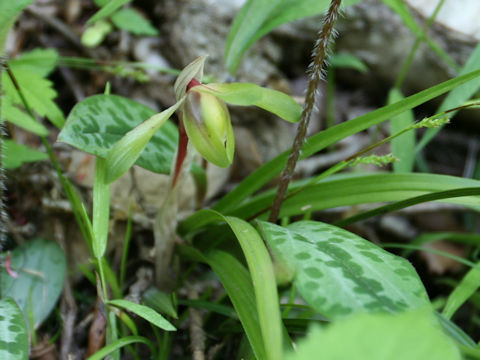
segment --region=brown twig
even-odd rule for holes
[[[192,360],[205,360],[205,334],[202,327],[202,316],[199,310],[192,307],[191,306],[189,310],[190,320],[190,328],[189,326],[191,343],[192,353]],[[194,289],[189,289],[189,297],[192,301],[198,299],[198,292]]]
[[[327,55],[328,45],[333,32],[333,28],[340,9],[341,0],[331,0],[329,8],[324,21],[322,30],[319,33],[313,52],[313,61],[309,69],[310,77],[302,114],[289,158],[286,166],[282,174],[278,189],[272,207],[269,219],[270,223],[277,221],[287,188],[292,177],[306,136],[306,132],[310,121],[318,91],[319,84],[323,77],[323,72],[325,60]]]

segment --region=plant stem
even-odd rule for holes
[[[310,79],[300,122],[298,126],[291,153],[288,159],[287,164],[282,174],[278,189],[272,207],[272,211],[269,218],[269,222],[276,222],[281,208],[288,185],[293,175],[297,162],[299,158],[302,146],[305,139],[307,130],[314,107],[319,85],[323,75],[322,73],[327,53],[329,41],[332,35],[334,25],[340,9],[341,0],[331,0],[329,8],[324,21],[322,30],[319,33],[313,52],[313,61],[309,70],[310,74]]]

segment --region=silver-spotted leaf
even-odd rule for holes
[[[17,360],[28,360],[28,335],[24,318],[22,313],[15,300],[10,297],[5,298],[0,300],[0,359]]]
[[[0,283],[2,291],[2,296],[9,296],[14,299],[22,310],[27,319],[31,319],[33,314],[34,328],[37,328],[53,309],[62,290],[66,271],[66,261],[64,253],[58,245],[54,242],[43,239],[36,239],[27,242],[23,245],[16,248],[11,254],[11,268],[19,277],[12,277],[3,267],[0,273]]]
[[[105,158],[116,143],[127,133],[141,123],[155,114],[156,112],[148,107],[124,97],[113,95],[95,95],[84,100],[76,105],[72,110],[63,129],[57,139],[84,151]],[[172,160],[176,150],[178,139],[178,134],[174,124],[167,121],[153,136],[137,160],[136,164],[154,172],[166,174],[170,172]]]
[[[294,284],[306,302],[320,313],[331,318],[337,318],[357,312],[388,312],[392,313],[427,306],[429,302],[424,288],[416,272],[409,262],[402,258],[389,253],[368,241],[343,229],[324,223],[312,221],[301,221],[292,224],[285,228],[270,223],[260,222],[261,228],[267,241],[277,258],[287,266],[294,274]]]

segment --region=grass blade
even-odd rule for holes
[[[128,336],[119,339],[112,343],[104,347],[86,360],[103,360],[106,356],[123,347],[133,343],[142,343],[147,345],[154,354],[154,347],[150,340],[144,337],[138,336]]]
[[[480,263],[477,266],[469,270],[458,285],[449,296],[446,303],[445,307],[442,313],[449,320],[454,314],[477,290],[480,286]]]

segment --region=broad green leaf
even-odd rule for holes
[[[47,117],[53,125],[60,129],[63,125],[65,120],[62,112],[53,100],[56,98],[57,94],[53,87],[53,83],[49,80],[43,77],[36,72],[26,69],[22,69],[22,65],[19,70],[12,64],[10,68],[28,104],[38,115]],[[20,97],[7,72],[3,72],[2,77],[3,84],[6,97],[10,103],[24,106],[23,102]]]
[[[469,270],[467,273],[449,296],[446,303],[442,313],[449,320],[459,308],[477,291],[480,286],[480,263],[477,266]]]
[[[0,3],[0,56],[4,55],[4,46],[7,35],[21,11],[28,5],[32,3],[32,0],[15,0],[17,1],[2,0]]]
[[[158,35],[158,31],[153,27],[149,21],[145,18],[137,11],[133,9],[129,8],[125,8],[119,10],[112,15],[111,19],[114,24],[119,28],[126,30],[136,35],[148,35],[153,36]]]
[[[107,171],[107,167],[106,160],[101,158],[96,158],[93,193],[93,212],[92,221],[93,235],[94,235],[92,244],[93,250],[93,254],[100,262],[104,255],[107,247],[109,229],[110,209],[110,185],[106,183],[105,179]]]
[[[181,255],[195,261],[202,262],[208,264],[217,275],[225,289],[233,305],[257,359],[265,359],[265,349],[258,317],[258,314],[251,277],[248,271],[240,261],[230,254],[224,251],[214,249],[205,254],[200,253],[197,249],[189,246],[179,246],[178,249]],[[213,222],[216,218],[214,213],[211,212],[205,215]]]
[[[346,53],[333,54],[333,55],[329,57],[329,65],[338,68],[351,68],[363,73],[367,72],[368,68],[362,60],[352,54]]]
[[[391,150],[394,156],[395,156],[400,160],[392,165],[395,173],[407,173],[412,172],[415,159],[415,131],[409,131],[395,138],[391,142]],[[409,110],[392,118],[390,122],[390,135],[393,135],[410,126],[415,120],[412,110]],[[392,88],[389,94],[388,100],[388,104],[391,104],[400,101],[404,99],[403,94],[397,88]]]
[[[111,0],[104,6],[87,21],[87,24],[91,24],[97,21],[105,18],[111,15],[118,9],[125,4],[133,0]]]
[[[249,47],[262,37],[280,25],[294,20],[322,13],[327,10],[330,2],[329,0],[248,0],[235,18],[226,41],[225,58],[226,66],[230,73],[234,74],[237,70],[242,56]],[[343,2],[345,6],[353,4],[360,0],[348,0]]]
[[[108,304],[121,308],[125,309],[139,316],[148,321],[154,325],[166,331],[176,331],[176,328],[167,320],[161,315],[154,310],[147,306],[138,304],[126,300],[119,299],[108,301]]]
[[[381,202],[400,201],[432,193],[458,189],[480,187],[480,181],[476,180],[444,175],[416,173],[406,174],[380,173],[352,173],[346,174],[333,175],[304,190],[285,200],[281,212],[281,216],[290,216],[303,214],[307,211],[316,211],[341,206]],[[249,218],[261,210],[266,209],[271,205],[276,189],[272,189],[258,195],[231,209],[228,213],[241,218]],[[452,197],[441,201],[445,202],[462,205],[480,209],[480,196],[466,196],[464,197]],[[300,187],[309,180],[293,183],[290,188],[292,191]],[[188,219],[184,221],[188,224],[192,220]],[[265,218],[267,214],[263,214],[260,218]]]
[[[446,98],[444,99],[437,112],[441,112],[461,105],[475,94],[480,87],[480,79],[476,79],[472,81],[459,86],[450,92]],[[480,41],[459,73],[462,75],[480,69]],[[419,151],[430,142],[441,129],[442,128],[433,128],[426,131],[419,143],[415,151]],[[448,114],[451,119],[458,111],[454,111]]]
[[[3,267],[0,273],[1,282],[2,296],[9,296],[15,299],[15,300],[22,310],[26,319],[30,318],[29,314],[33,314],[33,328],[37,328],[47,317],[53,309],[61,292],[62,292],[66,269],[66,261],[64,253],[58,245],[54,242],[41,239],[35,239],[29,241],[13,250],[11,254],[11,268],[19,275],[18,278],[12,278]]]
[[[313,327],[308,336],[298,344],[297,352],[288,354],[285,360],[309,360],[318,358],[318,354],[322,354],[322,360],[419,360],[427,359],[446,360],[458,360],[462,359],[459,349],[455,346],[454,342],[445,335],[430,309],[420,309],[395,315],[385,314],[359,314],[343,321],[336,322],[324,329],[317,327]]]
[[[195,91],[208,93],[220,98],[226,102],[233,105],[248,106],[257,106],[278,116],[287,121],[295,123],[299,121],[302,113],[302,107],[294,101],[291,97],[284,93],[272,89],[264,88],[252,83],[210,83],[206,85],[195,86]]]
[[[48,155],[45,153],[28,147],[24,145],[19,144],[11,140],[3,140],[3,166],[7,169],[13,169],[19,167],[24,163],[29,162],[42,161],[48,159]]]
[[[2,115],[4,116],[5,120],[13,124],[40,136],[47,136],[48,132],[47,128],[39,122],[35,120],[29,115],[22,110],[17,107],[13,105],[6,99],[4,99],[2,105]]]
[[[183,99],[176,102],[176,104],[161,112],[152,116],[145,121],[138,125],[123,136],[108,153],[106,160],[106,167],[105,182],[108,184],[116,180],[132,167],[157,131],[164,125],[171,116],[183,103]]]
[[[480,76],[480,70],[467,74],[447,81],[408,97],[401,101],[381,108],[369,113],[327,129],[307,139],[302,148],[300,159],[304,159],[346,137],[366,129],[371,126],[376,125],[401,113],[440,95],[464,83]],[[241,203],[249,196],[261,188],[278,175],[283,170],[291,150],[287,150],[255,171],[246,178],[233,190],[216,203],[213,209],[223,213],[228,213],[231,209],[236,207]]]
[[[307,303],[321,314],[333,319],[359,312],[389,312],[393,313],[429,305],[428,298],[422,283],[414,269],[407,260],[389,253],[372,243],[352,233],[332,225],[311,221],[301,221],[292,224],[285,228],[271,223],[259,222],[265,238],[274,254],[294,275],[293,283]]]
[[[23,315],[19,307],[13,298],[9,297],[5,297],[0,300],[0,359],[11,360],[27,360],[28,358],[29,347],[28,340],[28,333]]]
[[[127,336],[119,339],[112,343],[105,346],[98,351],[93,355],[87,358],[87,360],[101,360],[105,358],[110,354],[127,345],[137,343],[142,343],[148,346],[153,354],[155,349],[153,345],[150,340],[144,337],[138,336]]]
[[[148,107],[124,97],[113,95],[95,95],[84,100],[76,105],[68,116],[67,121],[57,140],[65,142],[83,151],[105,158],[117,142],[127,133],[139,124],[154,115],[155,111]],[[153,136],[138,159],[136,164],[149,170],[159,173],[168,174],[170,171],[178,140],[178,135],[175,125],[167,121]]]
[[[20,57],[14,59],[10,59],[8,62],[10,66],[11,66],[19,71],[23,71],[26,70],[34,73],[42,77],[48,76],[54,69],[58,60],[58,51],[52,48],[45,49],[37,48],[29,52],[22,53]]]

